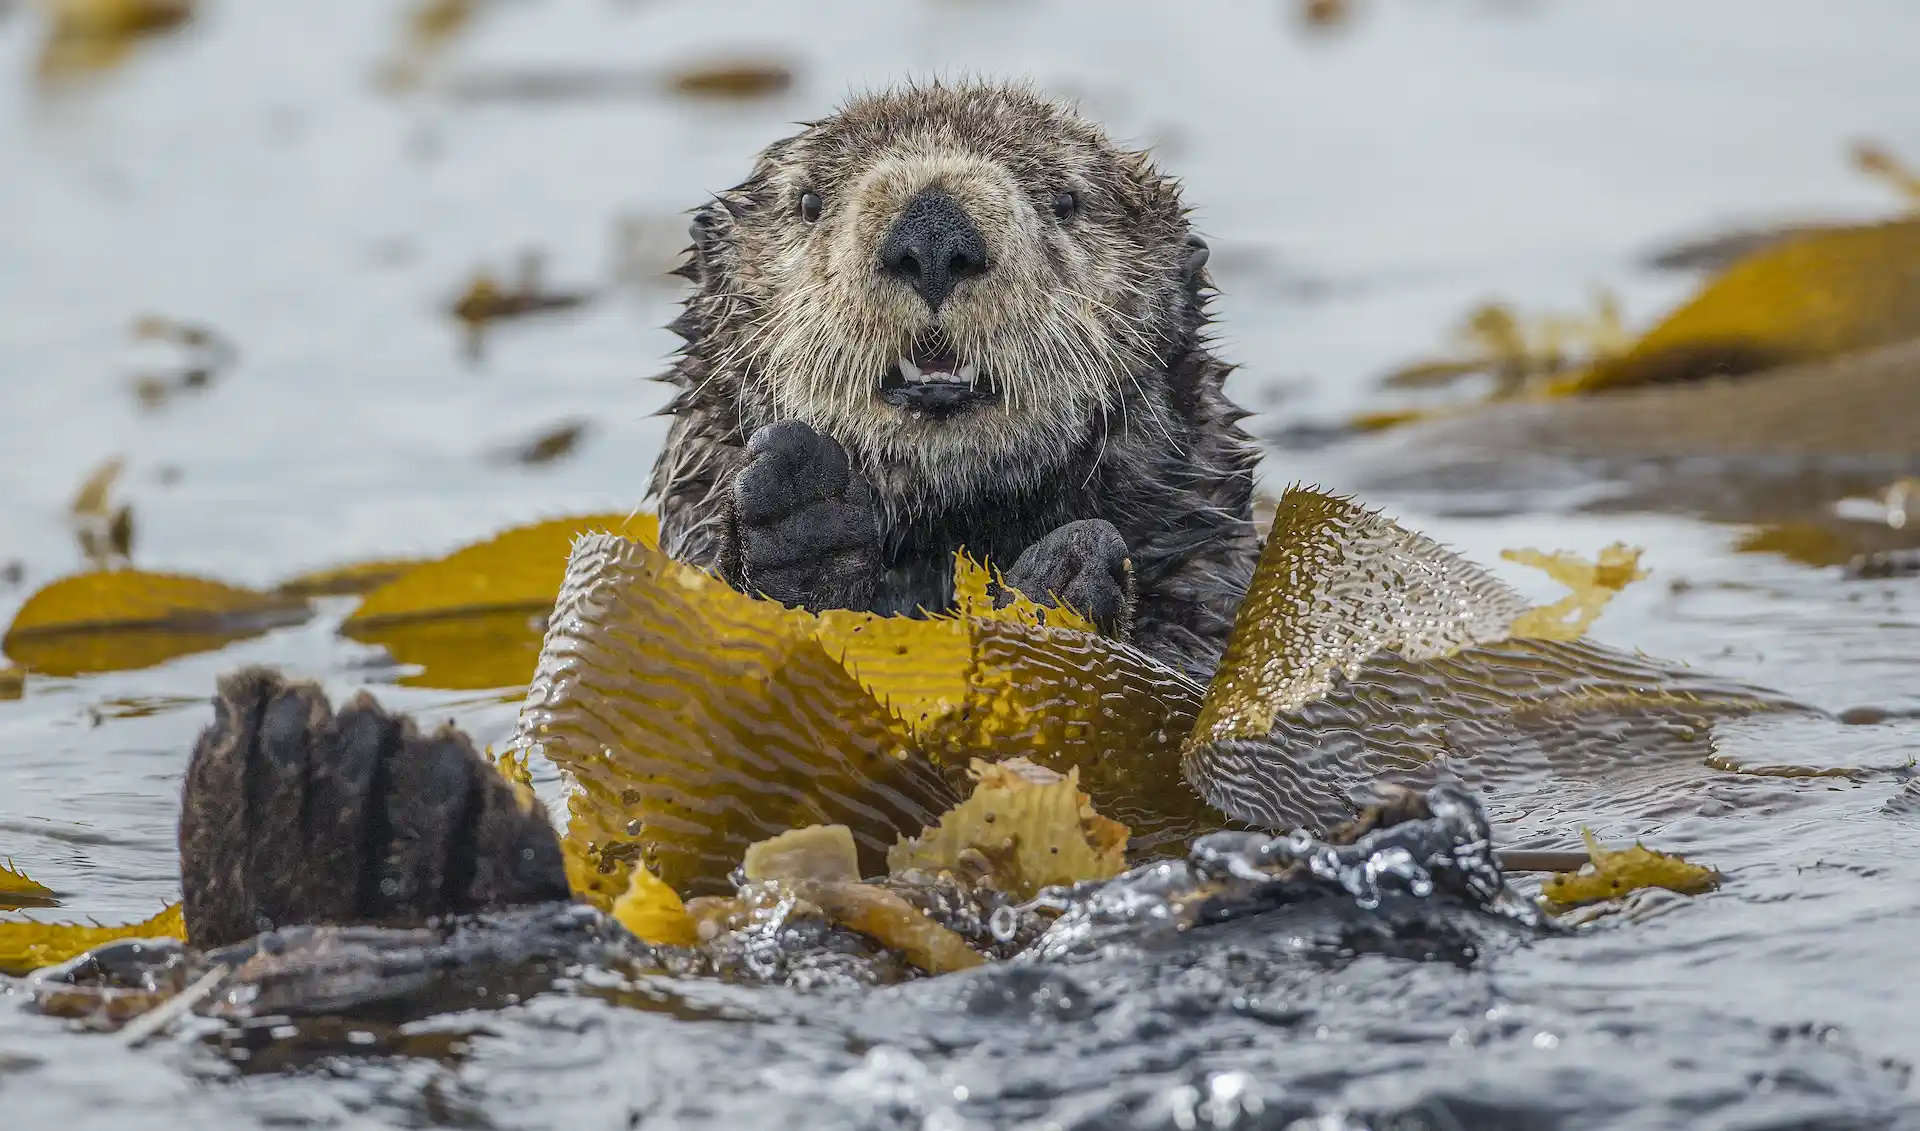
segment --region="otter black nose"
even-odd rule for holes
[[[965,210],[952,197],[936,189],[927,189],[915,197],[902,212],[880,247],[880,269],[905,281],[936,311],[962,280],[984,273],[989,267],[985,241]]]

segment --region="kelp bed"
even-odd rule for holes
[[[1439,778],[1493,781],[1549,766],[1570,771],[1692,756],[1715,717],[1808,709],[1756,689],[1704,679],[1583,641],[1583,630],[1614,593],[1637,578],[1634,553],[1611,546],[1598,563],[1524,553],[1573,590],[1553,606],[1532,607],[1491,575],[1350,500],[1298,487],[1283,495],[1219,673],[1205,689],[1126,645],[1101,637],[1076,613],[1003,588],[991,567],[957,556],[952,611],[917,617],[795,610],[744,593],[659,551],[650,515],[623,520],[632,537],[594,531],[574,537],[504,773],[526,787],[532,760],[557,766],[567,781],[566,855],[570,887],[646,944],[700,952],[665,967],[756,980],[873,982],[969,969],[988,959],[1072,949],[1045,921],[1114,905],[1121,921],[1207,923],[1330,888],[1373,907],[1383,882],[1403,894],[1432,897],[1450,875],[1474,905],[1538,923],[1504,887],[1479,803],[1448,785],[1421,801],[1403,790]],[[540,603],[541,558],[566,532],[606,522],[589,517],[511,533],[394,575],[364,598],[342,629],[423,624],[467,650],[485,650],[500,611]],[[83,577],[95,619],[62,624],[54,614],[74,601],[60,585],[28,602],[12,634],[55,656],[67,637],[166,639],[187,621],[213,634],[313,580],[257,596],[184,578],[120,571]],[[287,955],[306,948],[331,983],[313,995],[330,1009],[382,1000],[388,979],[368,972],[364,988],[327,934],[187,967],[163,950],[168,970],[205,969],[228,1012],[251,1017],[262,1007],[224,980],[309,983],[319,976]],[[1594,878],[1561,877],[1547,895],[1564,904],[1621,896],[1643,886],[1705,891],[1713,874],[1643,850],[1609,855],[1590,841]],[[121,928],[0,924],[0,964],[18,970],[48,965],[118,938],[182,937],[177,913]],[[118,1018],[128,998],[97,957],[85,957],[36,984],[65,1010],[87,996],[72,985],[102,982],[103,1010]],[[1233,842],[1227,824],[1297,832],[1297,840]],[[513,930],[487,944],[448,940],[511,966]],[[540,929],[529,928],[531,957],[556,957]],[[297,993],[265,991],[279,1012],[297,1008]],[[23,897],[52,895],[10,872]],[[1150,863],[1188,853],[1187,873]],[[1215,879],[1239,882],[1245,891],[1212,891]]]

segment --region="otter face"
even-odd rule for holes
[[[939,504],[1024,481],[1035,484],[1096,447],[1131,414],[1156,414],[1163,399],[1148,392],[1170,358],[1190,345],[1201,321],[1203,244],[1192,241],[1176,185],[1156,171],[1145,154],[1119,150],[1098,128],[1063,106],[1016,88],[935,85],[868,97],[768,148],[750,178],[696,218],[697,312],[706,337],[694,344],[711,375],[735,390],[744,431],[780,419],[800,419],[839,441],[894,502]]]

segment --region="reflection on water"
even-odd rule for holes
[[[94,655],[99,639],[68,635],[55,655],[6,646],[24,681],[0,667],[0,849],[63,897],[56,914],[130,922],[176,896],[174,825],[180,771],[217,673],[242,662],[274,662],[341,693],[373,681],[387,703],[504,741],[540,632],[516,603],[461,629],[427,618],[342,628],[357,594],[502,529],[561,514],[629,515],[663,434],[664,368],[685,210],[745,175],[753,151],[854,88],[937,71],[1032,74],[1185,176],[1223,288],[1221,344],[1263,435],[1382,408],[1378,377],[1436,350],[1474,309],[1508,311],[1441,360],[1510,369],[1553,352],[1530,312],[1587,312],[1637,333],[1695,290],[1700,275],[1645,265],[1648,254],[1709,236],[1889,219],[1904,207],[1920,119],[1907,90],[1920,9],[1899,0],[1717,0],[1683,6],[1246,0],[1206,7],[1085,0],[1006,3],[342,2],[319,8],[204,0],[158,35],[130,24],[50,67],[71,3],[0,6],[0,617],[93,563],[220,580],[297,610],[282,620],[152,632],[140,654]],[[1688,737],[1701,759],[1543,776],[1524,811],[1492,801],[1503,839],[1537,849],[1634,838],[1714,864],[1727,882],[1699,899],[1640,892],[1561,938],[1487,942],[1471,965],[1296,954],[1285,929],[1258,921],[1068,964],[1000,967],[866,995],[805,995],[675,980],[581,985],[496,1014],[443,1019],[408,1030],[419,1056],[203,1089],[235,1047],[302,1062],[268,1033],[133,1051],[0,1005],[0,1073],[22,1126],[349,1124],[1202,1127],[1241,1126],[1885,1126],[1914,1117],[1920,1002],[1907,984],[1920,856],[1911,758],[1920,751],[1920,592],[1911,576],[1842,578],[1854,554],[1913,545],[1886,500],[1907,468],[1870,460],[1809,470],[1733,450],[1720,464],[1622,465],[1626,439],[1671,434],[1681,417],[1627,399],[1580,416],[1510,418],[1515,454],[1487,460],[1492,430],[1466,424],[1468,460],[1395,477],[1377,473],[1404,433],[1271,454],[1265,480],[1347,488],[1484,563],[1511,546],[1593,553],[1615,540],[1645,547],[1650,578],[1613,601],[1595,634],[1874,723],[1762,718]],[[1755,441],[1736,414],[1700,412],[1693,434]],[[74,489],[116,456],[118,471],[77,523]],[[1873,434],[1910,442],[1897,401],[1880,401]],[[1810,447],[1829,434],[1786,415],[1779,434]],[[1558,597],[1516,565],[1500,572],[1538,599]],[[484,328],[484,363],[465,356],[464,327]],[[546,271],[516,276],[520,249],[537,250]]]

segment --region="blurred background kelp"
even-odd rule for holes
[[[1024,78],[1067,98],[1184,179],[1221,293],[1217,336],[1266,453],[1261,484],[1271,496],[1296,479],[1350,491],[1489,564],[1505,549],[1643,544],[1654,581],[1623,592],[1595,633],[1837,708],[1919,711],[1920,375],[1920,99],[1913,96],[1920,7],[1906,0],[1579,3],[1568,0],[351,0],[0,0],[0,624],[0,844],[65,902],[17,914],[132,921],[177,896],[173,835],[179,774],[217,672],[258,660],[322,680],[334,694],[372,682],[395,707],[458,722],[487,743],[508,735],[573,532],[628,523],[666,428],[663,385],[689,210],[745,175],[756,150],[857,90],[940,75]],[[1575,820],[1702,850],[1737,869],[1757,832],[1700,831],[1708,811],[1809,803],[1708,787],[1677,802],[1650,783],[1644,793],[1539,818],[1560,834]],[[1740,759],[1885,775],[1912,761],[1909,739]],[[1836,1013],[1860,1027],[1910,1025],[1837,959],[1826,967]],[[1738,957],[1765,962],[1754,922],[1714,920]],[[1895,944],[1871,931],[1850,942],[1854,968]],[[1534,597],[1558,594],[1517,565],[1500,570]],[[1865,882],[1829,908],[1876,906]]]

